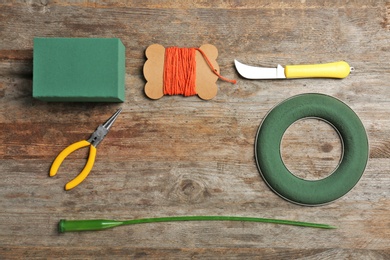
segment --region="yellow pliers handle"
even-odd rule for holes
[[[77,150],[81,148],[89,146],[89,156],[85,166],[79,175],[65,185],[65,190],[69,190],[75,187],[81,183],[88,175],[92,169],[95,161],[96,155],[96,147],[94,146],[89,142],[85,140],[83,140],[72,144],[60,152],[56,158],[55,159],[51,167],[50,172],[50,176],[55,176],[61,164],[68,155]]]

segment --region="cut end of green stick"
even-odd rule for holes
[[[327,224],[327,229],[337,229],[337,227],[336,226],[328,225]]]

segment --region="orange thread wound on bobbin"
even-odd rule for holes
[[[221,76],[218,72],[213,66],[205,53],[201,49],[197,48],[186,48],[170,47],[165,49],[164,71],[163,74],[163,89],[164,95],[178,95],[191,96],[197,94],[195,85],[196,79],[196,64],[195,51],[199,51],[202,55],[206,61],[211,70],[215,74],[221,79],[228,82],[235,84],[237,80],[231,80]]]
[[[196,71],[195,50],[194,48],[186,48],[170,47],[165,49],[164,74],[163,73],[164,81],[164,95],[180,95],[189,96],[196,95],[195,84]]]

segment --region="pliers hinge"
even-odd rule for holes
[[[107,134],[108,133],[108,129],[103,126],[104,125],[99,125],[97,129],[95,131],[87,141],[91,143],[94,147],[97,147],[98,145],[104,138]]]

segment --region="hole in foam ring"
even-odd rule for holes
[[[343,152],[343,147],[341,138],[336,129],[330,124],[322,119],[314,118],[304,118],[293,123],[285,132],[281,142],[280,152],[283,162],[289,171],[294,175],[305,180],[318,180],[326,178],[336,170],[342,158]]]

